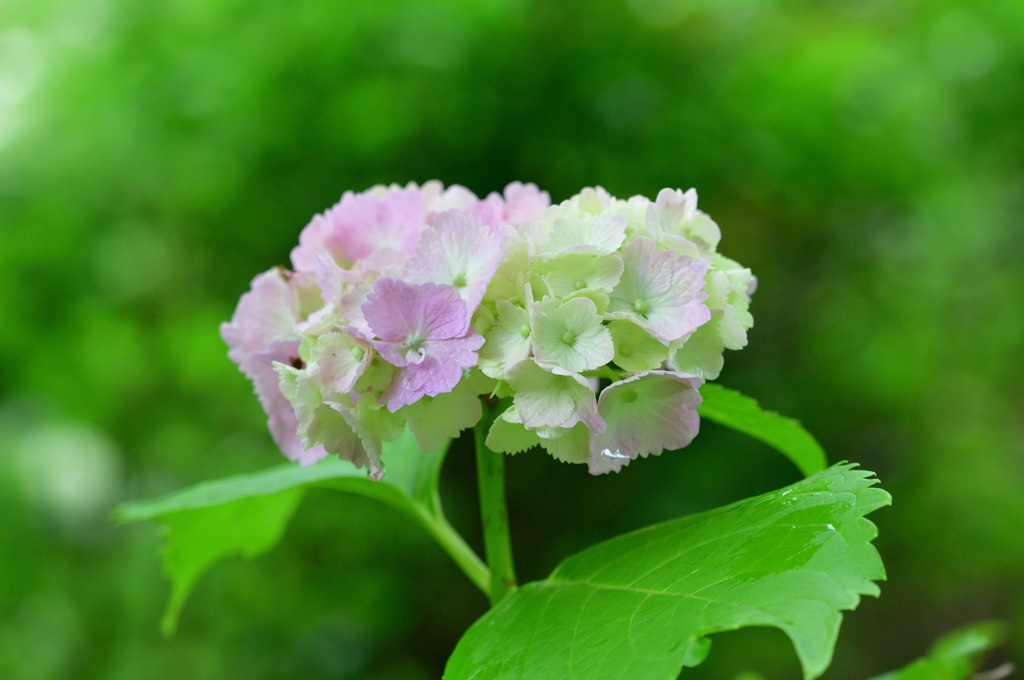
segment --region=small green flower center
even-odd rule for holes
[[[418,350],[421,346],[424,340],[420,336],[415,334],[412,334],[407,337],[406,343],[405,343],[408,348],[412,350]]]
[[[587,287],[587,286],[586,282],[582,280],[578,280],[577,282],[576,280],[575,286],[576,290],[581,290]]]
[[[631,403],[636,401],[638,397],[637,391],[632,390],[627,390],[623,395],[623,401],[627,403]]]
[[[646,300],[641,299],[637,299],[633,304],[633,310],[639,314],[646,314],[649,310],[649,306]]]
[[[565,331],[561,337],[562,342],[567,345],[573,345],[576,339],[576,335],[569,331]]]
[[[459,274],[453,277],[452,285],[457,288],[465,287],[466,283],[467,283],[465,274]]]
[[[519,330],[520,333],[523,338],[528,338],[531,333],[531,327],[527,324],[523,324]]]

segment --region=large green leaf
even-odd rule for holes
[[[1005,626],[1001,622],[989,621],[974,624],[957,630],[942,637],[932,646],[926,657],[898,670],[877,677],[872,680],[966,680],[971,677],[985,652],[999,644],[1005,637]]]
[[[802,427],[798,421],[761,408],[756,401],[738,392],[713,384],[705,384],[699,389],[704,401],[698,410],[701,417],[735,429],[769,444],[790,459],[805,476],[819,472],[827,466],[825,453],[813,436]]]
[[[352,464],[332,457],[308,468],[291,465],[278,466],[265,471],[204,483],[158,499],[122,504],[114,514],[119,522],[156,521],[165,526],[165,543],[162,553],[164,569],[173,584],[172,594],[162,622],[165,633],[173,631],[182,605],[198,578],[217,561],[237,553],[253,558],[276,545],[307,487],[321,487],[337,489],[381,500],[416,520],[439,542],[480,587],[486,588],[488,581],[487,569],[444,519],[438,498],[437,485],[445,449],[427,456],[420,452],[411,433],[407,431],[398,439],[385,445],[383,455],[388,471],[383,482],[374,482]]]
[[[527,678],[531,680],[675,679],[682,668],[703,662],[710,645],[709,634],[749,626],[772,626],[782,629],[793,642],[807,678],[818,677],[829,665],[843,610],[856,608],[861,594],[878,595],[874,581],[884,578],[884,567],[871,541],[876,535],[876,527],[862,516],[891,502],[869,473],[844,463],[783,489],[714,510],[653,526],[599,544],[564,561],[548,579],[523,586],[477,621],[458,644],[445,670],[445,680]]]

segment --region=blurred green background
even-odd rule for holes
[[[1017,0],[943,1],[614,0],[602,3],[513,0],[339,2],[203,0],[6,0],[0,4],[0,677],[7,679],[436,678],[460,634],[486,608],[486,601],[418,529],[371,501],[310,492],[282,545],[258,560],[231,559],[200,581],[173,639],[161,638],[157,623],[169,589],[160,572],[155,526],[112,527],[108,511],[121,500],[157,495],[201,480],[280,464],[250,386],[227,359],[217,330],[255,274],[285,261],[303,225],[347,189],[436,178],[485,194],[513,180],[535,181],[558,201],[595,183],[620,196],[694,186],[724,235],[721,251],[753,268],[760,280],[750,347],[729,355],[721,381],[805,422],[836,462],[848,458],[876,471],[896,501],[874,516],[890,580],[846,620],[829,678],[856,680],[895,667],[923,653],[933,637],[961,623],[994,616],[1015,620],[1018,632],[1003,655],[1024,657],[1024,270],[1024,5]],[[520,577],[541,578],[565,555],[626,529],[719,505],[797,480],[798,474],[782,457],[748,439],[709,425],[687,450],[634,464],[616,477],[593,478],[537,452],[509,460],[510,506]],[[795,655],[781,632],[757,630],[717,636],[708,663],[683,677],[724,679],[749,669],[774,679],[799,677]],[[478,543],[472,456],[462,441],[445,466],[445,503],[452,520]]]

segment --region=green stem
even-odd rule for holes
[[[480,590],[489,596],[491,583],[491,572],[474,551],[464,540],[460,534],[451,526],[443,516],[432,514],[422,506],[417,505],[415,509],[415,517],[428,532]]]
[[[490,583],[487,591],[492,607],[500,601],[516,587],[504,484],[504,454],[491,451],[484,443],[491,419],[485,416],[475,427],[474,431],[482,523],[483,527],[486,560],[490,569]]]

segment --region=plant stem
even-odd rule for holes
[[[478,481],[486,560],[490,569],[490,585],[488,594],[492,608],[516,587],[504,484],[504,454],[491,451],[484,442],[492,419],[485,416],[474,428]]]
[[[457,531],[439,514],[432,514],[421,506],[416,506],[414,513],[416,518],[477,587],[489,596],[491,583],[491,574],[487,567]]]

